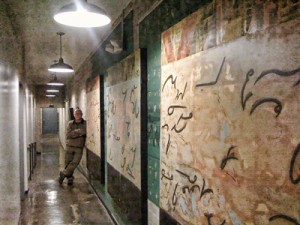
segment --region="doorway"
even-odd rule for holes
[[[58,113],[56,108],[43,108],[42,111],[42,134],[58,134]]]

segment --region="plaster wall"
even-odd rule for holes
[[[20,46],[19,40],[17,39],[13,23],[8,19],[7,9],[2,1],[0,3],[0,27],[1,31],[0,36],[0,102],[1,106],[0,111],[1,134],[0,141],[0,172],[0,202],[2,203],[0,206],[0,224],[17,224],[20,213],[20,182],[19,155],[20,155],[19,142],[19,82],[21,63],[21,52],[18,50]]]
[[[300,216],[299,181],[299,152],[299,121],[298,110],[300,70],[299,59],[300,39],[299,32],[300,22],[297,18],[281,22],[285,17],[281,12],[283,5],[268,3],[260,5],[264,10],[258,11],[259,4],[253,7],[257,9],[249,20],[243,13],[247,8],[247,1],[242,4],[236,4],[236,13],[232,14],[230,2],[216,1],[201,8],[162,34],[160,100],[161,136],[160,161],[160,209],[182,224],[204,224],[213,222],[219,224],[284,224],[290,221],[299,221]],[[286,7],[294,5],[290,3]],[[207,27],[202,26],[206,23]]]
[[[20,181],[19,158],[19,131],[18,127],[19,123],[18,116],[18,103],[19,87],[18,76],[16,72],[8,67],[0,64],[0,105],[1,103],[0,116],[1,130],[3,131],[0,140],[1,151],[0,152],[0,201],[5,204],[0,204],[0,224],[17,224],[20,213]]]
[[[265,224],[275,215],[284,214],[299,219],[300,202],[297,181],[300,172],[295,167],[299,160],[297,156],[300,147],[298,105],[299,93],[298,88],[300,73],[298,50],[300,49],[297,29],[299,20],[264,32],[257,36],[250,36],[236,40],[228,44],[163,65],[161,80],[161,117],[162,121],[161,146],[161,173],[160,206],[182,223],[189,222],[193,224],[205,223],[209,214],[213,215],[214,221],[236,224],[240,221],[244,223]],[[292,28],[296,29],[296,33],[290,33]],[[289,39],[289,44],[285,45],[285,39]]]

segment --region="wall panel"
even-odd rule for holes
[[[300,163],[299,151],[300,147],[299,110],[300,88],[299,19],[239,38],[219,46],[193,54],[189,53],[189,45],[183,45],[194,39],[196,44],[200,40],[184,33],[188,29],[185,25],[193,18],[198,18],[195,14],[162,34],[161,113],[161,147],[160,156],[161,160],[160,208],[182,224],[204,224],[208,223],[223,224],[267,224],[271,221],[287,221],[300,219],[300,207],[299,170],[296,165]]]

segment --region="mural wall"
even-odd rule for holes
[[[126,58],[112,67],[108,69],[105,85],[106,126],[105,130],[106,140],[107,179],[107,189],[113,200],[118,203],[118,208],[124,216],[126,220],[123,224],[140,224],[141,218],[141,128],[141,61],[141,54],[139,49]]]
[[[259,21],[258,13],[248,21],[245,13],[240,19],[233,17],[239,13],[239,9],[246,10],[248,0],[229,11],[218,8],[225,4],[229,7],[231,1],[216,1],[216,5],[208,5],[162,34],[161,114],[160,185],[160,208],[178,221],[183,224],[300,224],[300,125],[299,107],[300,91],[300,20],[295,19],[267,29]],[[228,22],[210,19],[205,20],[206,16],[213,15],[216,6],[217,15],[233,19]],[[273,13],[280,9],[270,1],[268,12]],[[270,17],[263,17],[271,25]],[[245,31],[249,34],[241,38]]]
[[[108,70],[108,75],[106,81],[106,95],[107,117],[106,128],[107,150],[107,162],[130,181],[138,188],[140,189],[140,51],[136,51],[125,59]]]
[[[95,154],[100,157],[101,157],[100,146],[100,78],[101,77],[97,76],[95,78],[89,79],[87,81],[86,97],[87,101],[87,108],[86,117],[87,125],[88,129],[87,130],[86,147]]]

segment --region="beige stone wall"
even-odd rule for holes
[[[161,165],[160,206],[182,224],[288,224],[292,221],[300,221],[300,191],[299,187],[300,141],[299,91],[300,83],[300,19],[287,19],[284,15],[283,4],[275,5],[270,1],[249,7],[254,11],[250,19],[244,14],[250,1],[245,1],[234,9],[230,10],[230,1],[215,1],[162,34],[161,114]],[[216,24],[213,32],[200,32],[203,19],[210,8]],[[270,14],[279,15],[274,19]],[[291,6],[287,4],[285,10]]]

